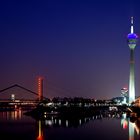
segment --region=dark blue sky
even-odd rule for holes
[[[129,75],[129,54],[130,52],[126,40],[127,35],[130,31],[130,17],[134,15],[134,29],[135,33],[140,34],[140,10],[139,6],[140,4],[139,0],[58,0],[52,0],[38,1],[34,0],[32,1],[28,0],[12,1],[9,0],[0,2],[0,61],[1,65],[0,70],[0,89],[2,89],[16,83],[21,85],[34,91],[37,91],[37,82],[36,77],[40,75],[44,77],[44,95],[48,97],[61,96],[67,96],[71,97],[78,96],[104,99],[105,98],[110,98],[120,96],[122,87],[128,85]],[[139,96],[140,90],[139,82],[140,80],[140,46],[138,41],[138,45],[135,50],[135,58],[136,64],[135,68],[136,72],[136,95]]]

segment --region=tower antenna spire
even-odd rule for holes
[[[131,34],[135,33],[134,32],[133,21],[133,15],[131,18]]]

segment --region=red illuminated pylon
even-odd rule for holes
[[[43,77],[38,77],[38,93],[39,101],[41,101],[43,97]]]

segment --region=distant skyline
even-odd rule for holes
[[[129,66],[130,50],[127,44],[127,36],[130,31],[130,19],[132,15],[134,18],[134,31],[139,37],[140,31],[140,7],[139,9],[140,1],[138,0],[114,0],[116,1],[108,0],[59,0],[25,1],[9,1],[2,1],[0,5],[0,61],[1,65],[0,72],[0,90],[14,84],[18,84],[37,92],[37,77],[40,76],[44,77],[44,96],[51,98],[56,96],[65,97],[74,97],[76,96],[89,98],[104,99],[121,96],[121,88],[129,85]],[[140,41],[138,41],[135,51],[135,74],[136,96],[140,96],[140,88],[139,84],[140,78]]]

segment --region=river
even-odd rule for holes
[[[127,118],[125,113],[123,114],[102,114],[94,116],[87,118],[82,118],[67,120],[62,119],[53,117],[53,116],[49,117],[43,116],[47,118],[45,119],[41,120],[37,120],[30,116],[28,116],[24,115],[24,111],[20,110],[15,110],[17,111],[10,111],[0,112],[0,134],[1,138],[8,140],[104,140],[102,139],[109,140],[139,140],[140,138],[140,119],[138,119],[133,122],[129,121],[129,118]]]

